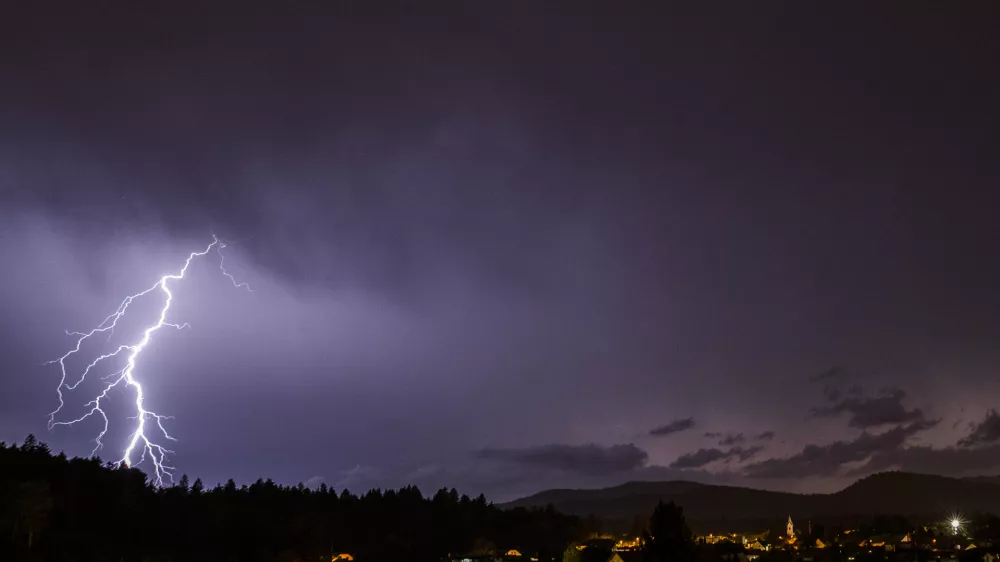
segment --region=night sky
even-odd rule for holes
[[[501,501],[550,487],[595,487],[635,480],[686,479],[802,491],[829,491],[867,473],[894,468],[951,475],[1000,473],[1000,291],[1000,34],[989,4],[900,2],[878,11],[812,11],[804,3],[731,3],[701,12],[661,5],[505,2],[374,4],[365,2],[281,3],[84,3],[73,6],[24,2],[2,8],[0,26],[0,440],[21,441],[29,432],[70,455],[89,455],[100,422],[47,430],[48,413],[57,406],[58,367],[42,364],[72,348],[68,330],[88,329],[217,235],[228,243],[225,265],[256,292],[237,291],[219,271],[217,256],[197,262],[176,289],[170,319],[191,329],[160,331],[135,370],[152,409],[170,416],[174,467],[194,479],[325,483],[355,491],[414,483],[426,493],[446,485]],[[126,419],[131,390],[115,389],[102,459],[118,458],[134,422]],[[101,380],[94,376],[67,397],[67,415],[81,415]],[[159,302],[150,296],[114,337],[133,338]]]

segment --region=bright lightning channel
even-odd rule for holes
[[[253,292],[247,283],[240,283],[225,269],[222,249],[227,246],[213,234],[213,240],[204,250],[190,253],[178,272],[162,276],[155,284],[140,292],[127,296],[112,314],[108,316],[96,327],[87,332],[67,331],[67,335],[78,337],[75,346],[62,356],[45,364],[59,364],[61,371],[61,378],[57,390],[59,405],[50,415],[48,425],[49,429],[62,425],[72,425],[94,416],[99,416],[103,421],[103,427],[95,440],[96,445],[91,453],[92,458],[103,446],[102,439],[109,429],[109,419],[100,405],[112,389],[123,383],[135,389],[135,416],[128,417],[137,421],[136,429],[129,438],[129,442],[119,463],[123,462],[130,467],[140,464],[148,457],[152,462],[154,471],[153,482],[156,486],[163,486],[165,479],[173,481],[173,467],[167,464],[167,455],[174,452],[153,441],[148,432],[147,421],[154,422],[166,440],[177,441],[165,429],[163,421],[171,418],[146,409],[144,405],[144,388],[134,377],[137,360],[142,352],[152,340],[153,335],[163,327],[182,329],[189,325],[168,322],[166,317],[174,297],[167,282],[183,279],[192,260],[205,256],[214,250],[220,255],[219,270],[237,287]],[[99,356],[88,364],[75,382],[68,383],[66,360],[80,351],[84,341],[97,335],[107,333],[109,340],[119,319],[125,315],[130,305],[137,299],[153,292],[159,289],[166,296],[156,321],[144,329],[138,341],[130,345],[120,345],[114,351]],[[65,406],[63,389],[73,390],[84,381],[88,374],[103,361],[117,356],[127,351],[127,358],[125,367],[102,378],[110,381],[94,399],[84,405],[91,409],[79,418],[67,421],[57,421],[56,416]],[[139,460],[132,463],[138,447]]]

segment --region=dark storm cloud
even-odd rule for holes
[[[935,448],[928,446],[917,446],[903,447],[876,452],[864,466],[849,472],[850,476],[886,470],[898,470],[952,476],[995,475],[1000,466],[1000,443],[977,448],[951,447]]]
[[[810,382],[817,382],[837,380],[848,376],[847,370],[840,366],[834,366],[809,377]]]
[[[979,423],[974,425],[969,435],[963,438],[958,442],[959,446],[966,447],[971,447],[981,445],[985,445],[1000,441],[1000,416],[995,409],[990,408],[987,412],[984,419]]]
[[[706,432],[702,435],[706,438],[719,439],[718,445],[723,446],[731,446],[744,443],[749,440],[758,442],[771,441],[775,436],[775,431],[765,431],[748,437],[743,433]]]
[[[679,457],[671,463],[670,467],[675,468],[697,468],[726,457],[726,452],[716,448],[701,448],[694,452],[685,454]]]
[[[723,450],[716,448],[702,448],[694,452],[683,455],[679,457],[669,465],[670,468],[683,469],[700,468],[717,461],[724,460],[736,460],[745,461],[751,458],[763,448],[759,447],[741,448],[743,447],[734,447],[727,450]]]
[[[655,428],[649,431],[649,435],[658,436],[665,436],[695,428],[695,421],[693,417],[688,417],[674,420],[664,425]]]
[[[787,384],[834,362],[876,363],[914,379],[913,399],[938,405],[980,399],[996,386],[1000,261],[983,259],[998,237],[996,160],[990,148],[997,122],[992,53],[997,36],[987,18],[962,23],[946,10],[916,11],[898,20],[792,9],[781,16],[797,34],[772,34],[773,17],[748,5],[742,12],[662,15],[633,3],[566,11],[548,3],[464,3],[452,9],[414,5],[406,17],[373,3],[165,4],[156,9],[93,9],[80,1],[61,11],[39,2],[13,2],[0,21],[0,226],[0,440],[43,432],[55,399],[53,372],[39,363],[64,351],[64,329],[86,327],[214,232],[233,242],[229,262],[258,292],[247,298],[203,263],[179,292],[174,312],[193,329],[162,335],[141,366],[150,404],[172,415],[179,469],[210,482],[271,477],[284,484],[310,479],[361,487],[431,483],[504,496],[548,486],[603,486],[629,479],[679,478],[664,450],[573,446],[531,447],[536,443],[621,443],[663,421],[663,412],[705,412],[697,427],[736,430],[777,426],[789,443],[850,442],[848,428],[804,427],[800,408],[818,388],[852,383],[843,368],[832,369],[806,390]],[[52,431],[53,446],[74,456],[91,452],[90,426]],[[118,424],[105,449],[117,452],[129,426]],[[471,460],[468,452],[491,443],[507,447]],[[685,478],[723,478],[691,469]]]
[[[866,460],[878,453],[894,452],[901,448],[909,438],[936,425],[937,421],[920,421],[904,426],[896,427],[879,434],[863,433],[852,441],[837,441],[824,445],[811,444],[804,447],[801,452],[789,457],[765,459],[745,467],[744,471],[748,476],[763,478],[802,478],[814,476],[828,476],[837,474],[847,464]]]
[[[719,445],[724,446],[730,446],[740,444],[746,441],[746,438],[743,433],[739,433],[735,434],[729,434],[719,441]]]
[[[822,391],[824,396],[828,401],[833,402],[837,401],[841,396],[841,392],[838,388],[831,386],[825,386]]]
[[[775,432],[771,431],[767,431],[748,436],[742,433],[707,432],[702,435],[706,438],[719,439],[718,444],[721,446],[731,446],[744,443],[747,441],[771,441],[775,436]]]
[[[829,406],[814,408],[811,413],[817,417],[833,417],[845,413],[849,414],[848,426],[862,429],[888,425],[919,421],[924,419],[924,413],[919,409],[908,410],[902,403],[907,393],[901,389],[883,389],[878,396],[870,398],[860,397],[850,397]]]
[[[594,444],[578,445],[552,444],[519,448],[492,448],[482,449],[474,453],[479,459],[498,460],[537,467],[592,474],[601,474],[633,470],[644,466],[648,460],[648,453],[632,444],[605,446]]]

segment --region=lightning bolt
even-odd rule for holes
[[[219,256],[219,270],[238,288],[253,292],[247,283],[240,283],[224,267],[225,257],[221,250],[227,245],[214,235],[212,242],[203,250],[190,253],[182,266],[177,272],[165,275],[145,290],[125,297],[114,311],[90,331],[67,331],[66,334],[77,338],[74,346],[62,356],[44,364],[59,364],[61,376],[57,391],[59,406],[50,413],[48,425],[50,430],[58,426],[70,426],[94,416],[103,419],[103,427],[95,439],[96,444],[91,453],[92,458],[103,446],[102,440],[109,428],[109,421],[101,402],[108,398],[109,392],[120,385],[135,389],[135,415],[128,418],[136,420],[137,425],[120,460],[130,467],[140,464],[148,457],[153,465],[153,484],[163,486],[165,478],[173,482],[173,467],[168,464],[167,456],[174,452],[153,440],[147,422],[155,425],[166,440],[177,441],[167,431],[162,422],[172,418],[147,409],[144,404],[145,395],[143,387],[134,376],[138,358],[151,341],[155,333],[165,327],[184,329],[190,325],[167,322],[167,316],[174,297],[167,283],[183,279],[192,261],[215,250]],[[65,361],[79,352],[85,341],[98,335],[107,334],[109,341],[118,321],[125,315],[130,305],[136,300],[158,290],[163,293],[165,299],[155,322],[144,329],[141,337],[135,343],[119,346],[112,351],[99,356],[88,364],[74,382],[70,382]],[[102,378],[108,382],[97,396],[84,406],[90,409],[78,418],[66,421],[57,421],[56,417],[65,405],[64,389],[72,391],[77,388],[98,365],[123,353],[127,355],[125,367]],[[132,462],[138,450],[139,460]]]

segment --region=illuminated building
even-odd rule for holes
[[[634,539],[622,539],[617,541],[613,547],[613,551],[630,551],[639,549],[641,545],[641,541],[639,537],[635,537]]]

